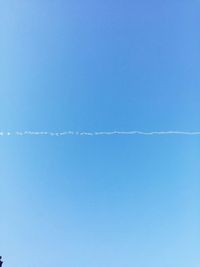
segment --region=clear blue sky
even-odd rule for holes
[[[0,130],[7,131],[61,131],[65,130],[84,131],[140,130],[147,131],[179,130],[193,131],[200,130],[200,51],[199,18],[200,2],[196,0],[100,0],[6,0],[0,2]],[[6,267],[52,267],[56,266],[79,267],[199,267],[200,226],[200,138],[196,136],[132,136],[82,137],[78,136],[52,137],[12,136],[0,138],[0,251],[4,258]]]

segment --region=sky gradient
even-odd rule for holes
[[[93,132],[98,131],[200,131],[200,79],[199,72],[200,66],[199,1],[121,0],[84,0],[8,0],[0,2],[0,131],[42,131],[59,132],[72,130]],[[199,251],[200,243],[200,136],[129,136],[0,136],[0,253],[4,257],[5,267],[51,267],[55,266],[84,267],[199,267],[200,261]]]

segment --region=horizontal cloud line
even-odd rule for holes
[[[0,136],[55,136],[59,137],[64,136],[103,136],[124,135],[138,135],[149,136],[153,136],[158,135],[156,136],[163,135],[183,135],[196,136],[200,136],[200,131],[176,131],[172,130],[170,131],[91,131],[93,132],[87,131],[66,131],[60,132],[40,131],[20,131],[12,132],[8,131],[6,132],[0,131]]]

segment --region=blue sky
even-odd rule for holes
[[[178,130],[183,131],[199,131],[200,94],[199,87],[200,52],[199,19],[200,2],[196,0],[192,1],[149,1],[108,0],[104,1],[58,0],[8,0],[0,2],[0,61],[0,131],[61,131],[65,130],[84,131],[127,131],[131,130],[154,131]],[[200,262],[199,250],[200,244],[200,201],[199,194],[200,154],[199,150],[200,140],[198,136],[108,136],[88,137],[72,136],[58,137],[43,136],[33,137],[5,136],[0,138],[0,207],[1,211],[0,228],[0,252],[3,256],[7,267],[63,266],[78,267],[130,267],[134,266],[145,267],[198,267]]]

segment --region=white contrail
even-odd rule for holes
[[[93,132],[87,131],[68,131],[60,132],[40,131],[18,131],[14,132],[6,131],[8,132],[0,131],[0,136],[55,136],[59,137],[64,136],[103,136],[124,135],[141,135],[145,136],[166,135],[181,135],[196,136],[200,136],[200,131],[176,131],[173,130],[169,131],[91,131]]]

